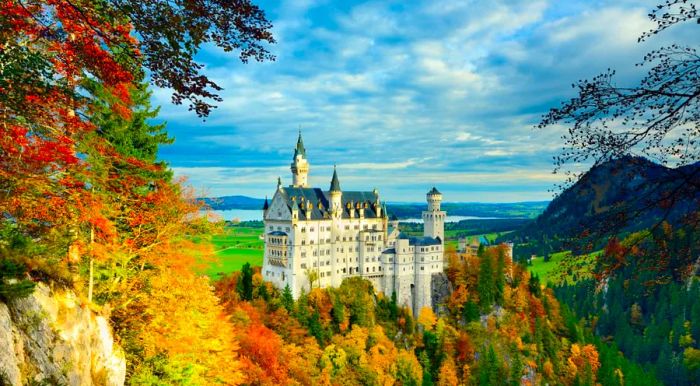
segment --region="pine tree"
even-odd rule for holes
[[[490,256],[482,251],[484,247],[480,246],[478,255],[480,260],[479,276],[478,277],[477,288],[479,295],[479,305],[482,311],[487,312],[493,304],[495,292],[494,273],[494,268]]]
[[[291,314],[294,308],[294,301],[291,290],[288,284],[287,284],[284,289],[282,293],[281,300],[283,307]]]
[[[251,267],[249,263],[245,263],[241,270],[241,274],[238,281],[237,286],[237,291],[242,300],[252,301],[253,297],[253,285],[252,280],[253,272]]]
[[[498,248],[496,266],[494,277],[495,284],[494,287],[495,290],[494,295],[494,300],[497,304],[502,305],[505,288],[505,253],[502,248]]]
[[[523,368],[523,365],[517,350],[515,350],[511,361],[511,365],[510,386],[521,386],[521,380]]]

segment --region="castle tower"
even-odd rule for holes
[[[336,170],[334,166],[334,170],[331,182],[329,191],[330,195],[331,207],[331,212],[334,219],[340,219],[342,212],[342,193],[339,182]]]
[[[424,236],[429,236],[435,238],[439,238],[442,243],[444,243],[444,223],[446,215],[446,212],[440,210],[440,206],[442,199],[442,195],[434,186],[427,194],[427,199],[428,207],[426,211],[423,211],[422,216],[424,224]]]
[[[308,187],[308,182],[309,164],[306,155],[301,133],[301,130],[299,133],[298,139],[294,153],[293,161],[291,164],[291,169],[293,176],[293,187]]]

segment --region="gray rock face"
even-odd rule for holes
[[[439,272],[441,273],[433,273],[431,277],[431,302],[433,310],[437,315],[444,313],[445,307],[443,304],[446,297],[450,296],[453,290],[448,278],[445,273]]]
[[[32,295],[26,298],[13,301],[8,304],[0,303],[0,379],[9,385],[20,386],[33,381],[55,385],[78,386],[104,385],[109,386],[122,386],[125,380],[126,364],[123,351],[113,343],[113,339],[107,320],[79,303],[72,292],[52,293],[46,285],[40,284]]]

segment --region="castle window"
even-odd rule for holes
[[[366,267],[366,272],[369,272],[369,267]]]
[[[304,250],[302,253],[301,251],[301,256],[302,258],[306,257],[306,253]]]
[[[422,265],[421,268],[422,272],[424,269],[424,267]]]
[[[305,233],[306,231],[306,227],[302,227],[301,230],[302,233]]]
[[[359,225],[355,225],[354,228],[356,230],[360,229],[359,228]]]
[[[349,230],[349,225],[345,225],[344,229],[347,230]]]
[[[344,273],[346,273],[346,268],[343,268],[342,271]]]
[[[310,232],[314,232],[314,228],[312,226],[310,229]]]
[[[305,245],[306,244],[306,240],[301,240],[301,245]]]
[[[310,241],[310,244],[314,244],[314,240],[312,238]]]

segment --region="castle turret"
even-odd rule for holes
[[[340,218],[343,210],[342,205],[342,192],[340,186],[336,168],[334,166],[334,170],[330,186],[329,192],[330,196],[331,212],[334,218]]]
[[[267,214],[269,207],[268,199],[266,195],[264,203],[262,210],[263,210],[263,219],[265,219],[265,217]]]
[[[444,223],[446,215],[446,212],[440,210],[440,206],[442,199],[442,195],[434,186],[427,194],[427,200],[428,206],[427,210],[422,213],[422,216],[424,224],[424,236],[429,236],[435,238],[439,238],[444,244]]]
[[[293,187],[308,187],[308,181],[309,165],[306,155],[300,130],[297,143],[294,153],[293,160],[291,164],[291,169],[293,176]]]

